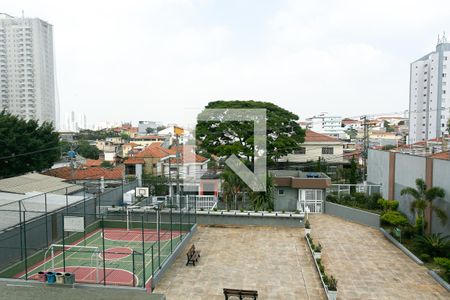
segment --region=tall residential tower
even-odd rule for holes
[[[436,50],[413,62],[410,66],[410,90],[409,113],[409,144],[440,137],[445,133],[450,115],[450,82],[449,78],[450,64],[450,42],[448,44],[444,34],[443,38],[438,38]]]
[[[34,119],[40,122],[49,121],[56,125],[55,86],[53,48],[53,26],[37,18],[14,17],[0,13],[0,110],[4,109],[13,114],[26,119]]]

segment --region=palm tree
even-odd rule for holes
[[[272,176],[268,173],[266,179],[266,191],[262,192],[256,192],[250,191],[249,193],[250,199],[252,203],[255,210],[273,210],[274,208],[274,190],[275,188]]]
[[[445,196],[445,192],[442,188],[438,187],[434,187],[427,189],[426,184],[423,179],[419,178],[416,181],[416,189],[409,187],[405,188],[401,190],[401,195],[411,195],[414,199],[410,205],[411,212],[415,213],[415,220],[419,217],[422,219],[422,235],[424,231],[424,224],[425,210],[428,206],[430,209],[430,213],[428,223],[427,231],[431,233],[431,227],[432,213],[435,212],[437,216],[440,220],[443,225],[445,225],[447,221],[448,217],[445,211],[438,207],[433,205],[433,201],[437,198],[442,198]]]
[[[222,179],[224,180],[223,187],[222,186],[224,198],[227,204],[227,208],[230,208],[232,201],[236,204],[238,195],[242,193],[245,190],[246,186],[239,176],[238,176],[229,168],[227,166],[222,174]]]

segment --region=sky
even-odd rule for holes
[[[402,111],[408,108],[409,86],[409,63],[434,50],[438,34],[450,29],[450,1],[429,0],[425,6],[423,1],[378,0],[374,1],[346,0],[333,1],[247,0],[164,0],[96,1],[16,0],[2,2],[1,12],[16,16],[37,17],[53,24],[57,82],[62,120],[66,112],[84,113],[90,124],[101,121],[129,121],[148,120],[184,124],[193,122],[196,115],[208,102],[216,100],[251,100],[270,101],[297,114],[302,120],[324,111],[334,115],[351,116]]]

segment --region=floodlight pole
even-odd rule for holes
[[[126,210],[127,226],[127,231],[131,230],[130,229],[130,225],[129,214],[129,210],[128,206],[126,206]]]

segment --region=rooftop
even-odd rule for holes
[[[20,194],[24,194],[32,192],[39,192],[43,193],[47,192],[51,192],[55,193],[54,190],[60,190],[60,194],[65,192],[66,187],[69,192],[73,192],[82,189],[82,187],[72,184],[64,182],[64,179],[44,175],[36,173],[30,173],[25,175],[2,179],[0,181],[0,192],[4,192]]]
[[[73,169],[70,167],[64,167],[49,170],[43,173],[46,175],[62,178],[66,180],[94,180],[102,178],[106,180],[120,180],[123,178],[124,170],[123,165],[122,167],[108,168],[95,167],[93,168],[85,168]]]
[[[322,134],[316,132],[311,130],[306,130],[305,137],[305,143],[308,142],[340,142],[340,140],[336,138],[332,137]]]

